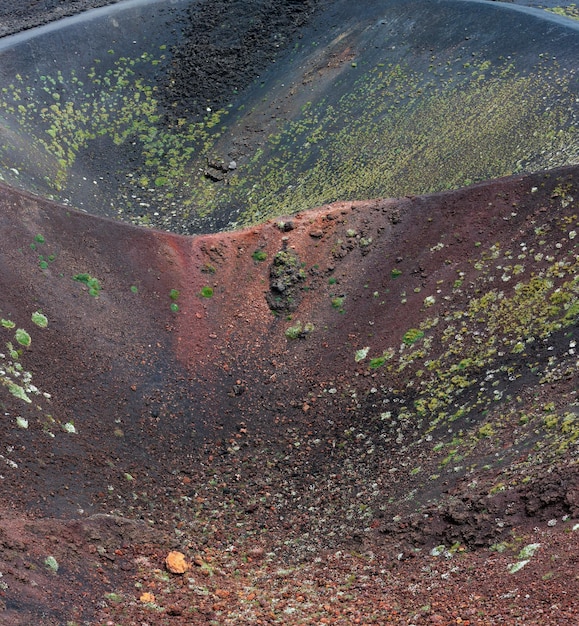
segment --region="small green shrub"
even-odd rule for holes
[[[48,556],[44,561],[44,563],[48,569],[54,573],[55,575],[58,571],[59,567],[59,565],[57,561],[53,556]]]
[[[409,346],[415,343],[423,337],[424,337],[424,332],[420,330],[415,328],[410,328],[404,335],[402,339],[403,343]]]
[[[123,601],[123,597],[119,594],[111,592],[112,593],[106,593],[104,597],[105,597],[106,600],[114,603],[118,603]]]
[[[172,301],[170,305],[170,307],[171,311],[175,313],[179,311],[179,307],[176,301],[179,298],[180,294],[179,290],[175,289],[171,289],[169,296]]]
[[[15,397],[29,404],[33,401],[28,397],[28,396],[24,388],[16,383],[12,382],[8,382],[8,389],[11,394]]]
[[[286,338],[293,340],[300,338],[304,338],[313,332],[314,328],[313,324],[309,322],[304,325],[299,321],[297,321],[296,324],[288,328],[285,332]]]
[[[210,298],[213,296],[214,292],[213,288],[209,286],[203,286],[200,292],[200,295],[205,298]]]
[[[383,365],[386,361],[386,357],[385,356],[382,356],[371,359],[368,365],[370,369],[377,369]]]
[[[26,330],[20,328],[15,331],[15,338],[18,343],[23,346],[28,347],[31,345],[31,338],[29,334]]]
[[[479,428],[478,433],[478,439],[483,438],[492,437],[495,433],[495,431],[492,425],[493,424],[487,423]]]
[[[252,257],[254,261],[258,262],[262,262],[266,260],[267,259],[267,255],[265,251],[261,250],[257,250],[253,252]]]
[[[365,347],[361,349],[360,349],[355,352],[355,354],[354,358],[356,362],[360,362],[366,358],[369,351],[369,347]]]
[[[102,288],[98,279],[94,277],[87,273],[81,273],[73,276],[73,280],[80,282],[84,284],[88,287],[89,295],[97,298]]]
[[[32,322],[41,328],[46,328],[48,325],[48,320],[46,316],[39,311],[35,311],[31,316]]]

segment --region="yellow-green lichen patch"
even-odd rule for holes
[[[174,119],[164,113],[161,90],[155,81],[159,68],[170,61],[165,50],[159,49],[133,58],[112,54],[81,73],[79,68],[27,76],[19,74],[0,89],[1,124],[12,140],[0,147],[0,168],[5,179],[77,206],[141,224],[187,232],[244,225],[318,206],[334,200],[425,193],[464,186],[473,182],[522,171],[548,168],[579,161],[579,143],[574,120],[577,108],[574,77],[554,60],[539,59],[531,71],[517,69],[513,59],[486,60],[482,54],[456,56],[450,61],[446,52],[399,59],[388,54],[359,65],[355,74],[344,76],[286,117],[282,116],[260,129],[259,141],[251,139],[248,153],[233,162],[226,156],[241,136],[246,140],[248,124],[253,126],[263,103],[252,100],[218,111],[208,110],[204,120]],[[367,249],[371,241],[361,238],[359,244]]]
[[[507,454],[523,453],[527,462],[536,464],[539,459],[556,457],[577,444],[579,437],[577,410],[568,407],[575,401],[569,393],[557,403],[551,402],[523,412],[520,394],[528,387],[563,384],[575,378],[578,366],[576,326],[579,320],[579,258],[575,234],[579,225],[577,214],[570,212],[522,230],[509,248],[497,243],[473,247],[473,255],[457,272],[468,284],[468,294],[452,280],[438,282],[441,288],[433,306],[422,309],[424,317],[417,327],[407,330],[399,347],[385,347],[376,341],[368,346],[367,355],[371,359],[363,364],[372,374],[374,382],[373,403],[382,402],[390,410],[380,413],[403,442],[408,431],[422,432],[423,436],[407,444],[406,451],[427,440],[440,471],[464,471],[471,456],[484,456],[485,451],[500,450],[497,462]],[[555,185],[551,197],[554,211],[572,209],[577,190],[568,188],[562,197]],[[564,207],[559,206],[563,196],[569,203]],[[448,432],[456,433],[449,444]],[[435,315],[427,317],[429,310],[435,310]]]
[[[251,188],[246,209],[238,223],[248,223],[283,213],[298,211],[338,199],[351,199],[355,197],[396,196],[412,193],[424,193],[457,187],[487,178],[513,173],[530,166],[534,168],[550,167],[578,158],[577,141],[572,119],[576,103],[565,94],[567,78],[553,76],[551,67],[540,67],[536,75],[519,74],[508,64],[493,66],[488,62],[474,62],[459,76],[455,69],[418,71],[403,64],[381,64],[367,71],[336,101],[327,98],[305,105],[299,118],[283,124],[248,164],[240,168],[235,184]],[[221,190],[214,201],[226,200],[231,190]],[[556,102],[553,109],[544,106],[545,101]]]
[[[165,61],[165,53],[144,53],[137,58],[119,57],[106,70],[98,60],[81,78],[75,69],[36,76],[16,75],[14,82],[0,89],[0,111],[34,149],[38,163],[21,163],[20,168],[25,172],[43,171],[44,175],[28,182],[45,193],[65,201],[78,194],[79,176],[77,168],[83,171],[87,154],[91,155],[97,171],[102,158],[104,172],[94,171],[95,183],[102,197],[100,210],[139,223],[158,223],[168,211],[175,211],[178,202],[181,207],[190,203],[188,190],[191,162],[194,157],[207,159],[215,138],[219,135],[219,125],[227,111],[210,112],[203,121],[191,122],[181,119],[170,122],[164,121],[158,86],[142,77],[148,68]],[[7,175],[12,171],[14,154],[11,146],[5,144],[0,151],[0,162]],[[156,216],[147,210],[154,203]],[[107,174],[107,181],[97,175]],[[89,207],[98,212],[98,207]]]
[[[579,20],[579,9],[575,3],[572,3],[566,6],[547,8],[545,10],[556,14],[576,20]]]

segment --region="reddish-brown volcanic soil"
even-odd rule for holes
[[[579,167],[504,179],[434,196],[340,203],[243,231],[187,238],[92,217],[0,185],[0,518],[0,626],[122,626],[278,624],[521,625],[579,625],[579,501],[577,368]],[[90,5],[83,2],[0,3],[4,33],[17,31]],[[185,572],[169,572],[165,559],[172,550],[185,555]],[[287,2],[290,17],[302,18],[302,4]]]
[[[31,342],[18,359],[36,387],[52,397],[33,396],[31,404],[3,392],[0,546],[0,624],[383,624],[568,624],[576,622],[579,501],[575,442],[554,458],[532,451],[545,436],[539,429],[531,440],[517,441],[517,426],[506,421],[499,439],[476,444],[466,466],[445,470],[420,425],[400,432],[381,416],[379,402],[413,397],[403,386],[410,376],[356,362],[353,354],[365,345],[397,348],[405,332],[425,320],[424,296],[440,292],[431,314],[444,317],[477,295],[477,250],[541,248],[549,255],[575,253],[579,167],[556,172],[507,179],[435,196],[338,204],[244,231],[188,238],[108,222],[1,187],[0,317],[30,332]],[[504,392],[530,411],[535,399],[576,411],[577,376],[569,374],[546,381],[530,373],[505,384]],[[533,353],[538,368],[577,336],[577,319],[564,333],[550,332],[549,346]],[[167,574],[163,560],[171,549],[182,551],[191,567],[185,574]],[[523,546],[541,544],[524,568],[509,574]],[[299,320],[315,327],[301,338],[288,339],[285,332]],[[84,274],[99,280],[96,293],[73,277]],[[38,328],[29,320],[36,310],[48,317],[48,328]],[[474,413],[456,426],[468,430],[485,416]],[[285,273],[276,273],[274,259],[281,250],[286,256]],[[467,290],[450,288],[460,270]],[[434,346],[449,323],[432,329]],[[435,440],[448,441],[454,435],[434,430]],[[4,344],[14,336],[14,329],[2,328]],[[430,555],[436,545],[446,546],[439,556]],[[27,419],[28,428],[17,427],[16,418]],[[506,270],[497,260],[496,278]]]

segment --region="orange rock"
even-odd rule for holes
[[[144,603],[154,603],[155,601],[155,597],[152,593],[146,592],[140,596],[140,601]]]
[[[230,596],[231,592],[228,590],[221,589],[217,589],[215,592],[215,595],[222,599],[224,599]]]
[[[171,551],[167,556],[165,560],[166,567],[168,571],[174,574],[182,574],[190,569],[190,565],[186,562],[184,554],[180,552],[176,551]]]

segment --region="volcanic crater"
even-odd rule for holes
[[[121,624],[569,624],[577,621],[579,504],[577,369],[579,182],[577,127],[578,22],[550,10],[465,0],[314,1],[130,2],[88,10],[85,3],[1,8],[15,23],[0,42],[0,294],[0,401],[3,412],[0,458],[0,625]]]

